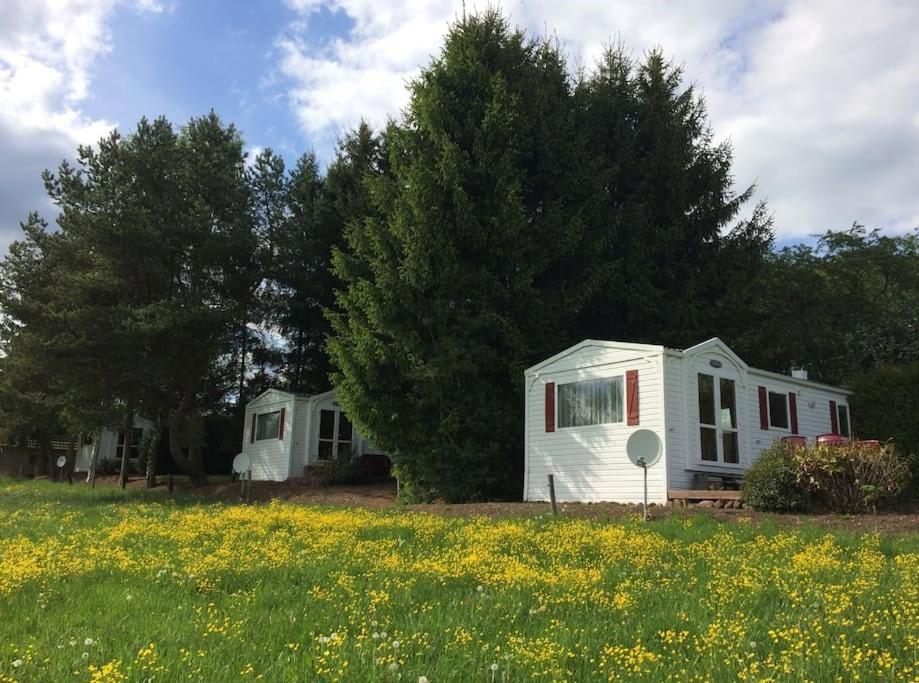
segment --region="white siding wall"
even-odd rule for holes
[[[652,429],[664,440],[664,415],[662,387],[662,352],[590,345],[539,369],[537,379],[525,375],[527,468],[525,494],[526,500],[549,500],[548,474],[554,474],[556,496],[559,501],[599,501],[640,502],[643,497],[642,470],[630,463],[625,451],[626,442],[631,433],[640,428]],[[624,413],[622,423],[571,428],[558,428],[552,433],[545,432],[545,386],[547,382],[562,383],[622,375],[629,369],[638,369],[639,405],[639,426],[627,426]],[[666,452],[660,462],[648,471],[649,501],[666,502]]]
[[[295,414],[292,423],[292,435],[293,439],[290,477],[300,477],[307,462],[308,453],[310,412],[311,401],[305,397],[296,397],[294,401],[295,405]]]
[[[99,462],[115,460],[117,456],[118,440],[119,431],[106,429],[102,432],[100,444]],[[84,444],[77,448],[74,472],[87,472],[91,463],[94,446],[93,444]],[[144,435],[153,430],[153,422],[141,416],[135,416],[134,427],[144,429]]]
[[[679,489],[687,489],[691,487],[692,475],[687,469],[690,456],[690,445],[687,433],[687,405],[684,387],[684,358],[666,355],[665,360],[665,382],[666,440],[668,487]]]
[[[769,390],[783,393],[796,392],[799,434],[813,441],[817,436],[831,431],[829,401],[833,400],[842,405],[848,405],[848,397],[844,392],[761,374],[755,369],[744,369],[736,365],[729,354],[713,350],[683,357],[667,357],[665,368],[668,476],[669,487],[679,489],[692,488],[694,470],[720,471],[740,473],[749,467],[761,451],[771,446],[775,440],[791,434],[790,429],[760,430],[758,387],[763,385]],[[701,463],[698,412],[698,377],[699,373],[726,376],[736,380],[740,460],[739,469]],[[722,368],[711,368],[711,360],[721,361]]]
[[[848,396],[844,393],[821,387],[781,380],[771,376],[759,375],[751,368],[749,375],[749,390],[746,395],[749,413],[751,417],[750,436],[751,451],[756,455],[773,444],[774,440],[791,435],[791,431],[775,428],[760,430],[758,387],[765,386],[767,390],[783,393],[796,392],[796,397],[799,434],[813,441],[818,436],[832,431],[829,401],[834,401],[839,405],[848,405]]]
[[[295,422],[294,397],[290,394],[272,391],[247,405],[246,409],[242,451],[250,457],[252,480],[284,481],[290,478],[290,461],[293,436],[292,422]],[[285,408],[284,438],[251,441],[252,415],[276,411]]]

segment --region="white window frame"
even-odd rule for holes
[[[739,394],[742,388],[738,378],[726,375],[696,370],[696,413],[698,428],[696,433],[697,453],[696,463],[703,467],[726,468],[742,468],[742,445],[740,437],[740,427],[741,417],[738,400]],[[713,380],[713,399],[716,424],[702,423],[699,401],[699,375],[711,376]],[[734,411],[737,422],[737,427],[724,426],[721,423],[721,403],[720,384],[722,379],[733,382],[734,386]],[[703,428],[715,430],[716,438],[716,460],[705,460],[702,456],[702,449],[701,432]],[[737,452],[738,462],[734,463],[724,461],[723,433],[726,431],[734,433],[737,446]]]
[[[316,462],[331,462],[337,459],[340,444],[348,443],[352,452],[357,443],[353,421],[351,423],[351,439],[346,441],[340,438],[340,419],[344,412],[343,410],[332,408],[320,408],[316,432]],[[333,424],[333,435],[332,439],[326,439],[321,436],[321,417],[323,411],[328,411],[334,413]],[[321,443],[332,443],[332,453],[330,458],[320,458],[319,447]]]
[[[590,377],[560,381],[555,379],[554,419],[555,429],[560,432],[565,432],[577,430],[589,430],[602,429],[617,425],[622,425],[626,423],[626,416],[628,408],[626,404],[626,385],[625,372],[612,375],[606,375],[598,377]],[[622,412],[621,419],[614,422],[608,422],[585,425],[560,426],[560,387],[564,385],[590,381],[605,380],[614,380],[619,378],[621,387],[620,393]]]
[[[281,426],[281,416],[282,408],[279,407],[277,410],[269,410],[262,412],[256,414],[254,442],[274,440],[278,440],[280,436]],[[272,414],[278,414],[278,428],[273,436],[264,436],[260,437],[258,436],[259,430],[259,422],[261,417]]]
[[[840,435],[850,438],[852,434],[851,415],[848,405],[843,403],[837,403],[836,408],[837,413],[836,417]],[[844,410],[846,417],[846,425],[848,433],[844,433],[842,430],[842,416]]]
[[[768,430],[778,430],[776,431],[791,433],[791,412],[788,391],[778,391],[766,387],[767,396],[766,397],[767,421]],[[788,425],[784,427],[773,425],[772,418],[772,412],[769,394],[774,394],[783,396],[785,404],[786,416]]]

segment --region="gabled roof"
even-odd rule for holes
[[[592,346],[614,349],[631,350],[642,352],[660,352],[664,350],[664,346],[624,342],[586,339],[525,370],[526,373],[536,372],[542,368],[570,355],[584,348]]]
[[[800,385],[851,395],[851,391],[811,380],[802,379],[783,374],[748,366],[727,344],[716,336],[684,350],[667,348],[663,346],[614,341],[586,339],[525,370],[525,374],[531,374],[586,347],[595,347],[638,351],[645,353],[662,352],[670,356],[681,358],[707,352],[716,351],[725,355],[739,368],[752,374]]]
[[[285,399],[298,398],[313,398],[319,396],[325,396],[328,392],[326,394],[312,395],[300,392],[291,392],[275,388],[267,389],[257,396],[248,401],[246,405],[250,405],[258,403],[266,396],[270,394],[277,394],[281,398]]]
[[[718,351],[727,356],[739,367],[746,370],[750,367],[725,343],[717,337],[714,337],[681,351],[683,356],[692,356],[711,351]]]

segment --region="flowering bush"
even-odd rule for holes
[[[814,493],[831,509],[843,512],[862,512],[873,509],[896,498],[903,490],[909,481],[910,475],[907,463],[897,452],[892,444],[861,444],[854,442],[842,445],[816,445],[795,449],[790,455],[796,474],[797,483],[805,490]]]
[[[781,512],[801,510],[804,506],[805,496],[798,483],[795,465],[788,448],[784,444],[776,443],[771,448],[764,451],[758,456],[744,476],[742,490],[744,501],[756,510]]]

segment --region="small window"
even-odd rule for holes
[[[844,405],[837,405],[838,424],[839,432],[842,436],[851,437],[850,431],[849,414],[848,407]]]
[[[140,447],[145,431],[141,428],[134,428],[132,431],[132,441],[128,455],[129,459],[136,459],[139,457]],[[116,448],[116,459],[120,461],[124,448],[124,432],[120,431],[118,437],[118,444]]]
[[[623,422],[623,377],[616,377],[562,384],[558,385],[558,424],[560,428]]]
[[[280,431],[280,410],[275,412],[265,413],[257,415],[256,420],[256,440],[278,439]]]
[[[770,427],[785,429],[789,429],[788,406],[788,399],[787,394],[769,391],[768,395],[769,417],[769,423]]]

